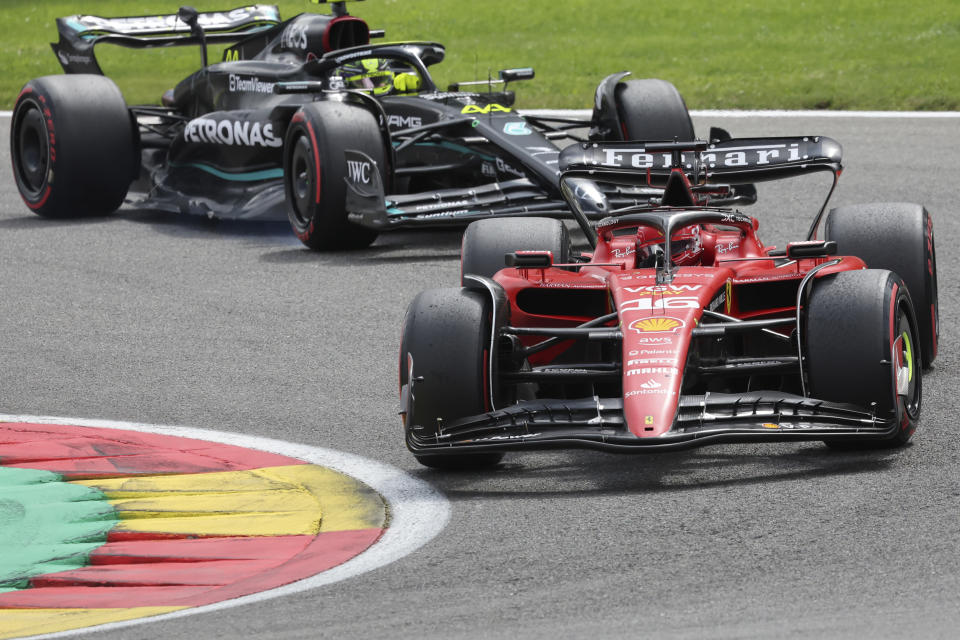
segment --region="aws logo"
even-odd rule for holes
[[[494,112],[510,112],[512,109],[495,103],[483,106],[479,105],[467,105],[462,108],[461,113],[464,114],[488,114]]]

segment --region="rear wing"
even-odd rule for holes
[[[91,73],[103,75],[94,55],[94,45],[106,42],[132,48],[145,48],[200,44],[200,40],[192,34],[190,27],[175,14],[120,17],[108,18],[80,14],[56,19],[60,42],[50,44],[66,73]],[[197,21],[208,42],[235,42],[260,31],[273,27],[281,23],[278,6],[257,4],[219,12],[199,12]]]
[[[832,172],[832,185],[808,232],[808,239],[813,239],[842,170],[842,147],[836,140],[822,136],[742,138],[717,141],[584,143],[569,146],[562,151],[559,158],[561,192],[591,244],[595,245],[596,237],[588,219],[616,213],[601,184],[628,185],[650,191],[645,205],[639,202],[632,209],[662,205],[678,207],[695,207],[709,204],[709,198],[698,198],[699,194],[729,196],[735,201],[738,188],[757,197],[752,183],[786,178],[817,172]]]
[[[821,136],[802,137],[740,138],[708,143],[702,141],[686,142],[643,142],[583,143],[565,148],[559,158],[559,169],[564,172],[588,172],[597,180],[623,181],[631,184],[644,183],[650,186],[664,187],[674,167],[680,166],[692,184],[742,184],[781,179],[818,171],[830,171],[838,175],[841,171],[842,146],[833,139]]]

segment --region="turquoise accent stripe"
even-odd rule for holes
[[[79,21],[73,19],[69,19],[65,21],[67,26],[75,31],[80,32],[87,30]]]
[[[219,178],[230,181],[247,182],[275,179],[279,179],[283,177],[283,169],[271,169],[251,172],[231,173],[225,172],[209,165],[201,163],[170,163],[169,166],[175,168],[195,168],[209,173]]]

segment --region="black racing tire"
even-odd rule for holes
[[[136,123],[115,83],[106,77],[92,74],[42,76],[27,83],[16,100],[11,121],[10,146],[14,177],[22,199],[33,212],[43,217],[60,218],[106,215],[120,208],[132,182],[139,172],[139,143]]]
[[[659,141],[691,141],[695,139],[694,128],[688,110],[682,97],[672,83],[658,79],[637,79],[619,83],[614,91],[618,111],[623,129],[622,133],[626,140]]]
[[[347,150],[359,151],[372,159],[383,183],[386,169],[384,144],[375,116],[364,108],[351,103],[332,101],[321,101],[305,105],[293,116],[284,140],[284,184],[288,217],[295,234],[305,245],[314,250],[347,250],[367,247],[377,238],[377,232],[349,222],[347,218],[346,203],[348,169],[345,154]]]
[[[868,269],[838,273],[818,279],[814,284],[807,307],[805,340],[806,368],[812,397],[823,400],[849,403],[874,408],[879,419],[895,419],[898,429],[893,438],[840,438],[827,441],[827,445],[845,448],[899,447],[906,444],[914,433],[920,417],[922,394],[921,354],[917,348],[917,321],[908,289],[900,276],[888,270]]]
[[[936,357],[939,332],[939,309],[935,250],[932,217],[922,205],[909,203],[874,203],[844,206],[831,210],[825,221],[825,239],[837,241],[839,254],[859,257],[871,268],[886,269],[897,273],[905,282],[914,303],[919,325],[919,338],[924,368],[931,367]]]
[[[487,350],[490,335],[491,301],[480,292],[463,289],[432,289],[419,293],[408,308],[402,332],[399,375],[401,387],[408,383],[409,363],[412,358],[415,381],[410,413],[405,416],[405,433],[409,439],[412,428],[421,438],[437,434],[438,417],[444,424],[460,418],[484,413],[489,410]],[[452,470],[488,467],[499,463],[504,454],[497,452],[468,454],[430,454],[414,453],[417,460],[425,466]]]
[[[554,263],[570,263],[570,241],[569,234],[564,224],[558,219],[532,217],[534,218],[506,218],[475,221],[468,226],[463,235],[461,250],[461,282],[466,274],[490,277],[505,267],[505,254],[519,250],[543,250],[552,251]]]

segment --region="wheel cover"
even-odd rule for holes
[[[915,343],[915,330],[905,310],[901,306],[898,312],[895,337],[892,346],[892,356],[897,398],[897,402],[902,404],[905,411],[913,417],[918,413],[920,401],[919,370],[917,366]]]
[[[907,396],[909,391],[910,383],[913,377],[913,358],[912,347],[909,336],[906,332],[902,332],[895,345],[897,373],[897,393],[901,396]]]
[[[293,213],[298,224],[304,228],[312,222],[311,201],[315,189],[320,187],[314,185],[313,151],[306,137],[301,135],[297,140],[291,155],[289,182]]]
[[[27,196],[33,199],[39,196],[46,183],[49,167],[50,148],[45,120],[39,109],[30,102],[16,121],[16,128],[12,146],[14,155],[13,162],[19,184]]]

